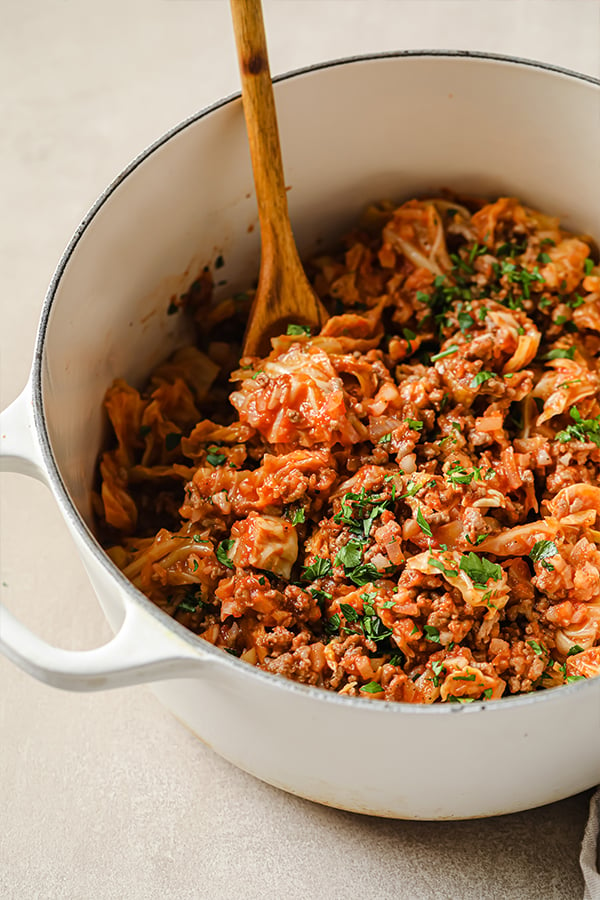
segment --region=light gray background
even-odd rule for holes
[[[516,898],[579,898],[583,889],[577,860],[588,794],[536,811],[480,822],[433,824],[364,819],[294,799],[258,782],[219,759],[166,713],[145,687],[86,696],[59,692],[33,681],[0,658],[0,897],[87,900],[215,898],[443,898]],[[0,7],[0,306],[0,402],[5,406],[25,384],[42,297],[59,257],[80,219],[103,188],[138,151],[179,120],[237,88],[238,74],[226,0],[2,0]],[[342,55],[403,48],[461,48],[513,53],[600,75],[600,5],[594,0],[265,0],[265,13],[273,73]],[[2,597],[23,620],[59,646],[81,648],[101,645],[109,633],[58,513],[44,487],[6,474],[0,483]],[[469,777],[456,758],[457,777]]]

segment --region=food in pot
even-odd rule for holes
[[[493,203],[447,197],[373,206],[336,252],[313,259],[308,268],[315,289],[332,315],[317,336],[294,324],[274,340],[267,358],[238,358],[252,291],[215,304],[210,269],[169,310],[185,307],[199,325],[196,345],[181,349],[155,370],[141,393],[119,379],[104,400],[114,438],[100,459],[100,492],[95,498],[101,540],[125,575],[158,606],[213,645],[271,673],[352,696],[417,703],[480,701],[557,686],[600,674],[600,376],[600,268],[594,263],[590,238],[563,231],[557,219],[504,196]]]

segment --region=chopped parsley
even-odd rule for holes
[[[546,353],[541,359],[548,361],[551,360],[564,358],[573,360],[576,347],[573,345],[567,348],[555,348]]]
[[[220,542],[216,549],[216,556],[219,561],[228,568],[233,569],[234,565],[233,561],[229,558],[228,553],[234,542],[231,538]]]
[[[362,562],[363,554],[361,544],[355,541],[349,541],[346,545],[339,550],[335,558],[335,565],[342,565],[345,569],[358,567]]]
[[[473,583],[476,588],[486,588],[489,580],[498,581],[502,578],[502,569],[500,565],[493,563],[486,558],[471,551],[468,555],[462,555],[459,565],[459,568],[466,573]]]
[[[445,350],[431,356],[431,361],[433,362],[451,355],[458,351],[459,347],[455,344],[452,344]]]
[[[458,576],[458,570],[446,568],[443,562],[432,557],[429,557],[428,561],[427,561],[429,565],[441,571],[445,576],[450,577],[454,577]]]
[[[436,627],[428,625],[424,625],[424,632],[426,639],[432,642],[441,644],[440,636],[439,635],[439,631]]]
[[[305,509],[301,507],[294,510],[293,512],[291,521],[293,525],[301,524],[305,522]]]
[[[363,487],[359,493],[348,492],[344,495],[341,502],[341,510],[334,517],[334,521],[345,526],[359,539],[363,541],[369,537],[373,523],[383,511],[390,508],[395,498],[395,485],[392,485],[391,497],[387,498],[380,494],[374,494],[367,492]]]
[[[460,463],[454,462],[450,467],[446,475],[447,480],[452,484],[470,484],[473,478],[473,473],[468,473]]]
[[[470,384],[470,387],[473,388],[477,387],[495,376],[496,373],[487,371],[479,371],[473,378]]]
[[[310,336],[311,330],[309,327],[296,324],[288,324],[286,334],[289,336],[306,335]]]
[[[383,693],[384,689],[375,681],[372,681],[360,687],[360,691],[362,692],[374,694],[377,693]]]
[[[569,650],[567,654],[567,658],[568,657],[575,655],[579,653],[584,652],[584,647],[583,649],[580,645],[574,644]]]
[[[408,425],[410,429],[418,431],[422,430],[424,425],[422,421],[408,418],[403,421]]]
[[[594,268],[594,263],[591,258],[587,258],[584,262],[583,267],[585,276],[589,276]]]
[[[358,622],[360,618],[359,614],[355,608],[349,604],[344,603],[340,603],[340,610],[344,616],[346,620],[350,623],[354,623]]]
[[[554,571],[554,566],[548,562],[548,558],[557,555],[558,551],[556,544],[552,541],[546,540],[540,540],[535,543],[529,555],[534,562],[539,562],[543,568],[549,571]]]
[[[531,272],[525,268],[517,266],[513,262],[505,261],[501,264],[501,274],[506,277],[509,283],[516,283],[521,285],[523,295],[526,299],[530,299],[530,287],[532,283],[539,282],[544,283],[544,278],[540,273],[537,265]]]
[[[533,649],[536,655],[540,656],[544,656],[547,651],[537,641],[533,640],[526,641],[530,647]]]
[[[432,537],[432,532],[430,527],[428,523],[424,517],[420,506],[419,506],[416,517],[416,520],[422,532],[428,537]]]
[[[329,576],[332,572],[332,566],[329,559],[322,558],[317,556],[312,564],[303,568],[302,575],[303,580],[312,581],[320,577]]]
[[[573,440],[584,442],[592,442],[600,447],[600,415],[592,419],[583,419],[578,409],[575,407],[570,410],[570,416],[574,420],[574,424],[569,425],[563,430],[556,434],[556,440],[562,443]]]
[[[215,466],[219,466],[223,464],[226,460],[226,455],[218,452],[215,448],[210,448],[206,455],[206,459],[211,465]]]

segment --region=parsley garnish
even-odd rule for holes
[[[406,424],[408,424],[409,428],[413,430],[419,431],[423,429],[424,424],[422,421],[408,418],[404,420]]]
[[[446,475],[448,481],[453,484],[470,484],[473,478],[473,473],[467,473],[463,466],[459,463],[455,461],[450,467]]]
[[[539,643],[534,640],[529,640],[527,642],[538,656],[543,656],[546,651]]]
[[[207,453],[206,458],[207,462],[214,466],[219,466],[223,464],[227,458],[225,454],[220,453],[216,451],[216,448],[211,448]]]
[[[312,581],[320,577],[323,577],[331,574],[332,570],[332,566],[329,559],[322,558],[317,556],[312,564],[303,568],[302,574],[302,578],[307,581]]]
[[[534,282],[540,282],[544,283],[544,279],[536,265],[530,273],[526,268],[518,267],[512,262],[505,261],[501,265],[501,275],[506,276],[508,283],[517,283],[521,285],[523,295],[526,299],[530,299],[530,285]]]
[[[355,541],[349,541],[346,545],[339,550],[335,558],[335,565],[341,565],[346,569],[350,568],[351,569],[361,564],[363,556],[361,545]]]
[[[474,388],[484,383],[489,379],[494,377],[496,373],[487,371],[479,371],[473,378],[470,384],[470,388]]]
[[[577,440],[583,442],[592,442],[600,447],[600,415],[592,419],[583,419],[577,407],[570,410],[571,417],[574,421],[574,424],[568,425],[567,428],[561,431],[556,434],[556,440],[562,443],[572,440]]]
[[[372,681],[360,687],[360,691],[368,693],[381,693],[385,690],[376,682]]]
[[[305,508],[298,508],[293,511],[292,519],[291,519],[293,526],[305,522]]]
[[[549,571],[553,571],[555,567],[547,561],[547,557],[555,556],[558,552],[556,544],[552,541],[546,540],[540,540],[535,543],[529,555],[534,562],[540,562],[543,568]]]
[[[417,512],[416,520],[423,533],[428,537],[432,537],[432,532],[430,527],[428,523],[425,519],[422,512],[420,505]]]
[[[439,630],[434,626],[424,625],[424,632],[426,639],[432,642],[441,644],[441,642],[439,634]]]
[[[567,654],[567,658],[568,657],[575,655],[584,651],[584,647],[583,649],[580,645],[574,644],[569,650]]]
[[[462,555],[459,565],[460,569],[465,572],[472,581],[475,587],[480,588],[485,588],[490,579],[496,581],[500,580],[502,576],[502,570],[500,565],[490,562],[486,557],[480,556],[471,551],[468,555]]]
[[[576,348],[573,344],[571,347],[565,348],[555,348],[546,353],[542,358],[544,360],[551,360],[564,358],[568,359],[573,360]]]
[[[446,350],[431,356],[431,361],[434,362],[440,359],[444,358],[457,352],[459,348],[457,344],[451,344]]]
[[[311,335],[311,330],[309,327],[296,324],[289,324],[287,327],[286,335],[295,335],[293,336],[302,335]]]
[[[585,676],[579,675],[577,675],[567,676],[566,681],[567,683],[571,683],[583,680],[585,680]]]
[[[363,487],[359,493],[348,492],[344,495],[341,502],[341,511],[334,516],[334,521],[344,525],[361,540],[366,540],[370,533],[373,523],[382,512],[390,507],[395,498],[395,486],[392,486],[392,493],[389,499],[379,494],[369,494]]]
[[[591,258],[587,258],[584,262],[583,267],[585,276],[589,276],[594,268],[594,263]]]
[[[428,564],[433,567],[441,571],[445,576],[450,577],[454,577],[458,576],[458,571],[455,569],[450,569],[446,568],[443,562],[432,557],[428,558]]]
[[[359,621],[360,616],[355,608],[349,604],[344,603],[340,603],[340,609],[344,616],[347,621],[351,623],[355,623]]]
[[[216,556],[219,561],[228,568],[233,569],[234,565],[233,561],[229,558],[228,553],[234,542],[231,538],[220,542],[216,549]]]

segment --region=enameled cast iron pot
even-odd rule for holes
[[[383,816],[434,819],[488,816],[533,807],[571,795],[600,781],[600,678],[526,696],[466,705],[415,706],[341,697],[264,673],[205,643],[157,609],[122,576],[94,539],[90,495],[103,430],[102,401],[105,390],[118,375],[141,385],[149,371],[185,339],[183,318],[166,314],[171,296],[185,289],[203,265],[223,254],[221,297],[246,288],[256,275],[260,251],[252,179],[239,95],[195,115],[151,146],[106,190],[77,231],[60,262],[44,304],[30,380],[20,397],[1,415],[2,467],[37,477],[53,491],[116,637],[102,648],[80,653],[51,648],[3,610],[0,631],[3,652],[35,677],[66,690],[95,690],[152,681],[161,700],[202,739],[234,764],[278,787],[335,807]],[[278,79],[275,87],[292,220],[301,252],[308,255],[340,234],[371,200],[400,199],[446,187],[493,196],[509,194],[562,219],[565,227],[600,236],[600,81],[526,61],[464,53],[422,52],[353,59],[318,66]]]

